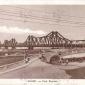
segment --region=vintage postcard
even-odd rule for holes
[[[78,81],[77,79],[81,79],[85,79],[85,5],[0,5],[0,78],[1,80],[3,85],[9,85],[7,84],[14,85],[16,84],[21,85],[38,85],[36,84],[43,85],[48,85],[46,84],[53,85],[66,85],[66,81],[70,85],[85,85],[82,83],[85,83],[84,80],[80,80]],[[73,80],[72,79],[76,79],[76,80]],[[69,80],[67,79],[71,79],[71,80]],[[7,81],[5,82],[2,81]],[[17,83],[14,82],[16,81]]]

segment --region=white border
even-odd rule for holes
[[[0,85],[85,85],[85,80],[83,79],[74,80],[73,79],[71,80],[71,79],[0,79]],[[49,81],[52,81],[52,82],[49,82]],[[54,82],[53,81],[54,81]]]
[[[85,5],[85,0],[0,0],[0,5]],[[85,85],[85,80],[83,79],[77,79],[79,80],[75,79],[74,80],[72,79],[63,79],[59,80],[57,79],[60,84],[58,85]],[[26,83],[24,79],[22,82],[22,79],[0,79],[0,85],[25,85],[24,83]],[[39,83],[37,83],[37,85],[42,85]],[[34,83],[30,85],[34,85],[33,84],[35,85],[36,84]],[[29,85],[27,83],[26,85]],[[48,85],[50,84],[45,84]],[[53,84],[56,85],[58,84]],[[45,85],[44,83],[43,85]]]
[[[0,5],[46,5],[44,4],[48,5],[46,4],[51,5],[55,5],[53,4],[62,5],[85,5],[85,0],[0,0]]]

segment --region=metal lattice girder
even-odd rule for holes
[[[25,45],[28,46],[47,46],[45,45],[49,46],[53,45],[52,46],[54,45],[55,46],[64,44],[62,45],[66,44],[64,45],[68,44],[69,40],[68,40],[61,35],[56,31],[52,31],[52,32],[47,35],[48,36],[39,37],[35,37],[31,35],[28,36],[25,42]]]
[[[85,40],[71,40],[64,38],[61,34],[56,31],[53,31],[48,34],[48,35],[40,37],[36,37],[32,35],[29,35],[25,41],[25,42],[21,44],[20,42],[20,46],[19,43],[14,39],[16,38],[12,38],[10,41],[6,40],[4,42],[3,46],[7,48],[8,47],[16,48],[14,47],[18,46],[27,47],[31,48],[36,47],[43,47],[41,46],[45,47],[44,46],[50,47],[54,46],[52,47],[58,47],[56,46],[60,47],[58,46],[62,47],[60,46],[65,47],[73,47],[78,46],[76,47],[81,47],[85,46]]]

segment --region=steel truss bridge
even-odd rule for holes
[[[36,37],[32,35],[29,35],[26,40],[22,43],[18,43],[15,38],[13,38],[10,40],[4,40],[4,41],[3,45],[1,42],[0,47],[6,47],[4,48],[8,49],[8,47],[12,47],[12,49],[15,49],[17,47],[28,47],[28,49],[33,49],[33,47],[66,47],[64,48],[69,47],[69,48],[78,47],[85,47],[85,40],[70,40],[62,36],[59,32],[55,31],[53,31],[51,32],[45,36],[40,37]]]

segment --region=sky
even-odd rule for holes
[[[2,42],[6,39],[10,40],[12,38],[17,38],[15,39],[19,42],[21,42],[25,41],[28,35],[41,36],[42,36],[46,35],[52,31],[57,31],[65,37],[71,40],[84,40],[85,38],[85,6],[83,5],[12,5],[0,5],[0,39]]]

